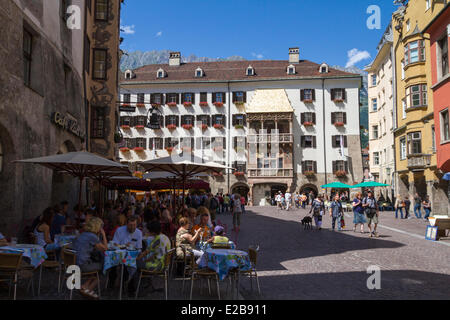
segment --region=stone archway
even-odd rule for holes
[[[78,190],[78,180],[68,174],[64,173],[59,173],[54,170],[52,176],[51,199],[51,205],[59,203],[64,200],[68,201],[70,205],[74,205],[77,201],[78,192],[74,194],[73,190]],[[77,151],[72,141],[66,140],[60,147],[57,154],[63,154]]]
[[[300,194],[305,193],[307,196],[312,191],[314,195],[314,197],[317,197],[318,193],[318,189],[316,185],[312,184],[305,184],[299,189]]]
[[[235,193],[239,194],[245,198],[246,199],[246,203],[248,203],[248,197],[250,190],[249,186],[247,184],[243,183],[235,183],[230,189],[232,194],[236,194]]]

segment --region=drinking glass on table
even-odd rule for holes
[[[12,237],[11,240],[11,246],[16,246],[17,244],[17,238],[16,237]]]

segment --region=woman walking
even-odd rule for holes
[[[325,210],[324,202],[323,201],[322,196],[319,195],[312,203],[311,205],[310,214],[312,213],[315,223],[317,229],[320,230],[322,229],[322,218],[324,214]]]
[[[357,225],[360,224],[360,233],[364,234],[364,224],[366,223],[366,219],[364,214],[364,210],[362,206],[362,195],[359,191],[352,203],[354,216],[353,224],[354,222],[354,227],[353,231],[356,232]]]
[[[240,226],[240,218],[242,211],[242,207],[240,197],[240,195],[235,194],[235,195],[233,198],[232,204],[233,224],[233,231],[238,232],[239,232]]]

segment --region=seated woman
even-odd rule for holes
[[[223,236],[224,234],[224,228],[221,226],[219,225],[215,227],[214,232],[215,235],[210,239],[206,242],[211,243],[214,245],[221,245],[225,246],[229,244],[229,240],[227,237]]]
[[[206,212],[201,214],[200,220],[199,224],[197,224],[192,228],[191,233],[193,233],[197,231],[197,230],[201,230],[200,236],[202,239],[203,240],[208,240],[211,236],[211,230],[208,226],[209,215]]]
[[[161,224],[156,221],[150,223],[147,227],[151,237],[153,237],[152,242],[148,245],[147,249],[140,253],[137,259],[137,263],[138,269],[143,269],[155,271],[160,271],[164,270],[165,264],[165,256],[167,252],[171,249],[171,243],[169,238],[165,235],[161,233]]]
[[[47,249],[51,250],[51,246],[47,247],[49,245],[54,243],[51,239],[50,232],[50,227],[53,220],[53,217],[54,213],[53,208],[48,207],[50,208],[45,209],[42,215],[42,218],[34,230],[33,233],[36,238],[36,244],[37,244]]]
[[[179,222],[180,223],[180,227],[177,232],[176,237],[176,253],[178,258],[184,258],[183,247],[186,251],[191,250],[194,254],[194,256],[198,258],[198,263],[203,253],[200,251],[194,249],[194,246],[199,237],[201,229],[197,229],[194,235],[189,234],[189,220],[186,218],[181,218]]]
[[[101,219],[93,216],[84,226],[84,232],[79,235],[77,239],[75,239],[72,245],[73,248],[76,252],[76,262],[82,272],[88,272],[101,271],[103,267],[102,256],[103,258],[103,252],[107,250],[107,242],[105,234],[103,230],[103,223]],[[97,285],[97,278],[91,278],[84,283],[81,287],[80,293],[85,296],[95,299],[100,298],[93,290]],[[102,238],[102,242],[99,238],[100,235]]]

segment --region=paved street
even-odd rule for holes
[[[450,241],[446,240],[438,242],[426,241],[424,237],[426,222],[415,219],[409,220],[395,220],[393,212],[381,212],[379,229],[380,238],[370,238],[368,233],[362,234],[352,231],[352,216],[346,215],[347,229],[342,232],[332,232],[329,216],[324,219],[324,230],[303,230],[299,222],[307,212],[301,209],[287,212],[268,207],[249,208],[242,218],[242,226],[237,241],[237,249],[247,249],[249,245],[260,245],[258,268],[262,293],[262,298],[250,290],[250,282],[245,278],[241,283],[240,298],[247,299],[437,299],[450,299]],[[67,293],[59,296],[56,291],[56,275],[45,274],[41,299],[60,299],[67,298]],[[370,291],[366,288],[367,277],[366,268],[374,264],[381,268],[381,290]],[[170,281],[170,299],[188,299],[188,290],[183,294],[181,290],[181,281]],[[204,289],[201,294],[197,282],[193,299],[216,299],[215,286],[212,286],[212,296],[208,295],[207,286],[204,282]],[[163,292],[149,294],[147,289],[139,299],[163,299]],[[232,223],[231,214],[221,214],[217,216],[231,231]],[[117,291],[103,291],[103,299],[117,299]],[[18,292],[18,299],[31,298],[22,285]],[[225,281],[221,285],[221,296],[225,297],[227,286]],[[5,299],[7,293],[4,289],[0,293],[0,298]],[[160,288],[163,282],[156,280],[155,284]],[[76,292],[73,299],[83,299]],[[230,236],[235,241],[235,233]],[[123,299],[128,299],[125,293]]]

